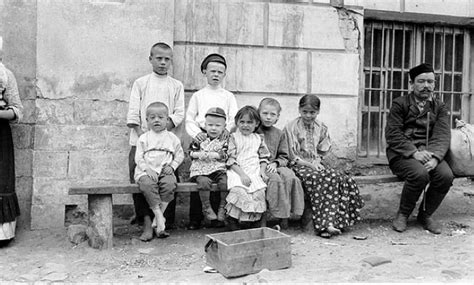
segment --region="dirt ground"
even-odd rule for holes
[[[136,239],[140,232],[140,228],[125,221],[116,225],[113,250],[101,251],[90,248],[86,242],[76,245],[69,242],[65,230],[20,231],[12,245],[7,248],[0,249],[0,281],[26,282],[39,281],[80,282],[178,282],[194,283],[251,282],[432,282],[472,282],[474,278],[474,220],[472,216],[460,215],[440,218],[444,226],[444,232],[440,235],[431,235],[411,220],[408,232],[401,234],[393,231],[390,226],[390,221],[366,221],[357,225],[342,235],[328,240],[302,231],[295,225],[285,232],[291,236],[292,264],[291,268],[274,271],[264,270],[258,273],[228,280],[219,273],[204,273],[205,262],[204,239],[206,234],[219,232],[219,229],[203,229],[196,231],[181,229],[173,230],[170,239],[156,239],[145,244]],[[377,266],[370,265],[363,259],[379,257],[388,262]],[[367,240],[356,240],[353,236],[366,236]]]

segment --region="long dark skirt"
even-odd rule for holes
[[[320,171],[316,171],[308,167],[302,166],[293,166],[292,168],[299,179],[301,180],[304,190],[311,202],[312,216],[315,231],[318,233],[325,231],[330,226],[341,229],[351,226],[358,221],[360,221],[360,217],[359,213],[364,204],[359,194],[359,190],[355,181],[347,175],[330,168]]]
[[[12,222],[20,215],[20,210],[16,193],[15,192],[15,181],[14,158],[14,153],[11,129],[8,120],[0,119],[0,224]]]

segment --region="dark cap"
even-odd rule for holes
[[[221,108],[217,107],[212,107],[206,112],[205,117],[210,116],[208,115],[213,116],[220,117],[226,119],[226,115],[225,111]]]
[[[209,54],[203,61],[201,65],[201,72],[205,72],[204,71],[207,67],[207,65],[211,62],[215,62],[223,64],[227,69],[226,61],[225,59],[222,55],[215,53],[211,54]]]
[[[419,65],[410,69],[409,74],[411,81],[413,82],[416,77],[420,74],[425,73],[434,73],[434,70],[431,64],[423,63]]]

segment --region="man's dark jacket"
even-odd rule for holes
[[[421,113],[417,105],[414,93],[407,94],[409,95],[399,97],[393,100],[391,109],[387,119],[387,123],[385,131],[385,136],[387,144],[386,154],[389,162],[395,157],[400,155],[406,158],[410,157],[418,150],[427,150],[433,153],[433,155],[438,161],[442,161],[449,147],[451,135],[450,118],[446,105],[442,102],[433,98],[433,101],[427,101]],[[430,117],[428,146],[426,148],[426,137],[428,113]]]

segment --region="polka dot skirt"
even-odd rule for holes
[[[341,229],[352,225],[356,222],[361,220],[359,213],[364,204],[359,194],[359,190],[354,180],[350,177],[331,168],[320,171],[316,171],[308,167],[295,165],[293,169],[297,177],[301,180],[305,192],[308,196],[311,202],[312,216],[314,228],[318,233],[324,231],[331,225],[336,228]]]

